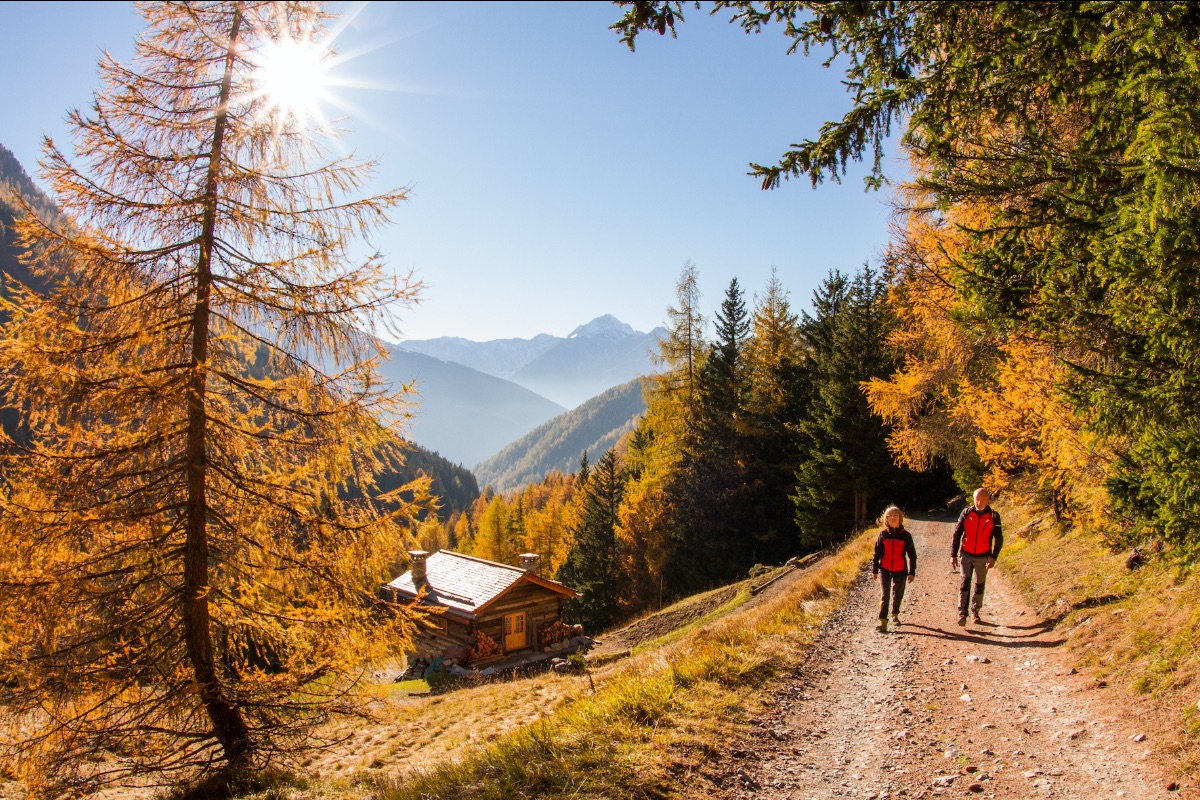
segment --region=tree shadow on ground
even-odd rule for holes
[[[1057,613],[1032,626],[1025,626],[1029,628],[1040,627],[1048,631],[1054,628],[1073,612],[1082,609],[1095,608],[1116,603],[1127,599],[1128,595],[1108,594],[1088,597],[1070,604]],[[1019,626],[1008,626],[1015,628]]]

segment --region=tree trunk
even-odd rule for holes
[[[240,710],[227,696],[216,670],[209,612],[209,543],[207,533],[207,514],[206,393],[209,327],[212,284],[212,257],[214,245],[221,152],[226,129],[238,34],[242,19],[239,5],[234,13],[222,81],[206,180],[205,204],[196,270],[196,302],[192,317],[192,350],[188,397],[186,538],[184,553],[184,586],[182,600],[182,617],[188,656],[202,701],[213,726],[213,734],[222,746],[228,770],[237,771],[247,767],[250,751],[250,733]]]

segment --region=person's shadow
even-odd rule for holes
[[[1027,626],[1025,633],[1016,635],[1000,634],[989,631],[975,631],[968,629],[953,629],[949,630],[916,624],[906,624],[893,630],[894,632],[961,642],[1000,646],[1007,648],[1021,648],[1044,649],[1057,647],[1065,643],[1066,639],[1042,640],[1032,640],[1032,638],[1046,633],[1050,628],[1046,626]],[[1000,627],[995,623],[975,623],[976,627]],[[1015,626],[1005,626],[1011,628]]]

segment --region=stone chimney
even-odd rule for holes
[[[408,551],[411,562],[411,575],[413,584],[418,587],[426,583],[426,560],[429,555],[428,552],[420,550]]]
[[[537,565],[541,555],[534,553],[525,553],[520,555],[521,563],[522,568],[531,574],[536,576],[538,574]]]

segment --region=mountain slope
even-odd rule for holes
[[[414,409],[415,417],[404,432],[407,438],[459,464],[473,465],[544,422],[564,412],[563,407],[520,386],[462,365],[394,347],[389,354],[389,359],[381,364],[380,372],[397,386],[414,381],[419,406]]]
[[[17,261],[18,246],[14,224],[16,219],[23,213],[18,202],[22,200],[32,208],[40,218],[48,222],[57,222],[61,216],[53,203],[32,181],[22,166],[8,149],[0,144],[0,292],[5,291],[7,276],[36,288],[43,288],[31,276],[28,269]]]
[[[610,315],[603,315],[577,328],[565,338],[541,334],[531,339],[506,339],[477,342],[455,337],[405,341],[399,345],[404,349],[469,366],[484,373],[509,380],[569,408],[573,407],[603,392],[654,370],[651,354],[663,332],[661,327],[644,334]]]
[[[635,426],[637,418],[645,411],[640,380],[634,380],[608,390],[574,409],[539,426],[523,437],[513,442],[475,468],[477,480],[482,485],[490,485],[497,491],[505,491],[538,481],[555,469],[567,474],[578,467],[581,454],[586,451],[593,462]]]

